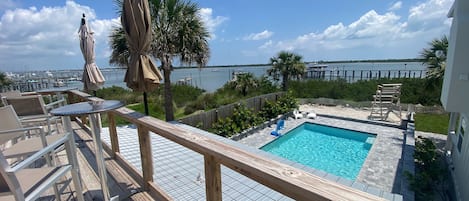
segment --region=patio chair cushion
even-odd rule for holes
[[[22,157],[20,156],[30,155],[34,153],[43,148],[43,145],[40,137],[34,137],[32,138],[27,139],[29,140],[24,140],[20,141],[3,151],[4,156],[7,158]],[[46,136],[46,140],[48,144],[52,143],[65,136],[64,134],[59,134],[55,135],[52,135]]]

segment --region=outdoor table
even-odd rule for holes
[[[98,102],[100,103],[96,105],[92,105],[92,102],[83,102],[72,104],[67,105],[51,110],[52,115],[60,116],[64,116],[65,127],[68,131],[72,132],[70,116],[75,115],[89,115],[91,125],[92,129],[92,135],[96,149],[96,157],[101,186],[104,198],[105,201],[112,200],[118,200],[118,196],[112,197],[111,199],[107,181],[107,176],[104,161],[103,150],[101,138],[101,133],[99,123],[98,124],[99,113],[104,112],[122,107],[124,105],[123,102],[115,100],[106,100]]]

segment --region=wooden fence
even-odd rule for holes
[[[201,113],[189,116],[179,120],[178,121],[182,123],[186,124],[206,130],[212,127],[213,123],[214,123],[220,118],[224,118],[232,116],[234,108],[240,102],[227,105]],[[264,105],[266,101],[277,101],[278,98],[284,94],[284,92],[278,92],[276,93],[267,94],[250,98],[241,102],[244,104],[255,112],[258,112]]]

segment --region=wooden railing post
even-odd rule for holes
[[[205,176],[206,182],[205,180],[206,188],[206,200],[209,201],[221,201],[222,199],[221,172],[220,164],[213,156],[209,155],[205,155],[204,159],[205,167]]]
[[[115,157],[115,153],[119,153],[120,151],[119,144],[116,127],[115,116],[112,112],[108,112],[107,114],[109,123],[109,129],[111,144],[112,151],[111,155],[114,159]]]
[[[140,151],[141,155],[142,171],[143,176],[144,190],[149,190],[150,184],[149,186],[149,182],[153,182],[153,164],[152,157],[151,140],[150,136],[149,131],[145,126],[138,124],[137,126],[139,139]]]
[[[69,91],[67,91],[67,97],[68,101],[67,99],[68,104],[71,104],[75,102],[73,102],[74,98],[74,94]]]

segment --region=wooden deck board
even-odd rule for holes
[[[101,187],[97,173],[97,166],[95,154],[94,144],[90,135],[88,134],[86,129],[81,128],[79,124],[72,122],[72,126],[75,133],[75,139],[77,143],[77,157],[80,169],[80,172],[85,200],[102,200],[102,196]],[[104,153],[105,163],[108,174],[108,184],[111,195],[111,197],[119,195],[119,200],[140,201],[154,200],[148,193],[143,191],[141,186],[131,177],[128,174],[121,166],[106,153]],[[61,200],[75,200],[76,193],[72,185],[69,185],[64,191],[61,196]],[[54,200],[54,191],[50,188],[43,196],[40,200]],[[59,152],[56,157],[57,157],[58,161],[65,163],[67,160],[65,152]],[[70,173],[64,181],[72,179]]]
[[[97,167],[95,153],[95,148],[91,136],[76,123],[72,123],[79,145],[79,161],[81,174],[85,189],[85,193],[91,195],[91,197],[102,197],[101,193],[101,189],[98,176],[97,175]],[[108,185],[110,190],[111,196],[119,195],[120,200],[153,200],[146,192],[142,192],[141,186],[126,173],[117,162],[113,160],[107,153],[104,153],[105,163],[108,174]],[[85,176],[83,171],[86,171],[87,176]]]

